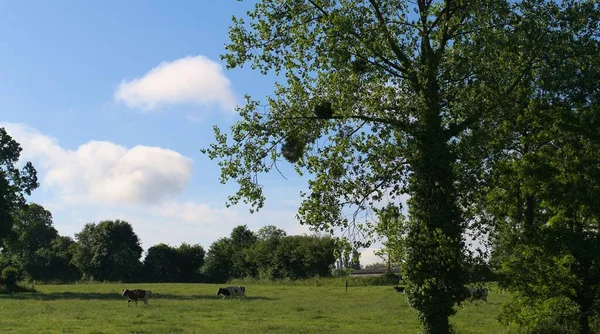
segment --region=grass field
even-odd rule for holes
[[[214,295],[219,285],[205,284],[77,284],[73,285],[38,285],[35,293],[22,293],[10,295],[0,295],[0,333],[242,333],[415,333],[419,331],[419,323],[415,311],[406,304],[405,296],[394,292],[392,288],[379,286],[351,287],[347,293],[343,287],[320,286],[247,285],[247,300],[222,300]],[[500,306],[508,296],[492,289],[487,304],[480,302],[466,304],[452,320],[460,333],[512,333],[498,323],[495,319],[500,310]],[[122,288],[139,288],[152,290],[157,296],[150,300],[150,308],[142,307],[143,303],[128,308],[126,298],[119,296]]]

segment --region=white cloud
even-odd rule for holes
[[[193,161],[177,152],[163,148],[138,145],[130,149],[108,141],[91,141],[73,150],[63,149],[56,139],[44,135],[35,129],[22,124],[3,124],[7,132],[17,140],[23,148],[22,156],[23,160],[33,160],[45,170],[42,179],[43,185],[56,191],[65,200],[70,202],[137,203],[155,203],[179,194],[187,187],[191,177]]]
[[[124,103],[129,107],[148,111],[171,105],[188,104],[194,104],[204,106],[212,104],[217,104],[225,110],[233,110],[235,106],[235,98],[230,86],[230,82],[223,72],[220,64],[203,56],[189,56],[170,62],[162,62],[157,67],[153,68],[141,77],[129,81],[123,80],[120,84],[114,95],[115,100]]]
[[[274,225],[286,231],[288,235],[313,234],[307,225],[300,225],[296,217],[297,201],[290,201],[297,193],[289,188],[283,188],[266,196],[279,199],[277,205],[272,201],[258,213],[250,214],[247,205],[243,204],[228,208],[224,207],[225,198],[212,198],[210,203],[180,198],[191,179],[193,161],[179,153],[159,147],[137,146],[130,148],[107,141],[90,141],[72,149],[63,147],[58,141],[25,124],[0,123],[23,148],[22,160],[32,160],[41,178],[41,187],[34,192],[35,200],[52,212],[57,230],[63,235],[73,236],[81,230],[84,224],[106,220],[121,219],[130,222],[146,249],[161,242],[176,245],[184,242],[203,245],[206,249],[219,238],[228,237],[235,226],[245,225],[254,232],[266,225]],[[361,263],[366,264],[379,261],[370,249],[362,251]]]
[[[199,116],[191,113],[187,115],[186,118],[189,122],[197,124],[202,122],[203,118]]]
[[[384,260],[380,257],[376,255],[375,256],[375,251],[379,250],[383,246],[381,245],[374,245],[372,247],[360,250],[360,264],[364,266],[365,265],[376,263],[384,262]]]

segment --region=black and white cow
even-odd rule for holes
[[[405,287],[402,287],[395,285],[394,288],[396,291],[396,292],[400,293],[404,293],[405,289]]]
[[[223,288],[219,288],[216,295],[219,296],[219,295],[223,295],[223,299],[227,298],[228,297],[234,297],[238,296],[241,299],[246,297],[245,294],[246,289],[242,286],[230,286]]]
[[[128,298],[128,306],[130,306],[130,302],[134,300],[136,307],[139,299],[143,300],[145,306],[148,306],[148,300],[151,296],[151,291],[149,290],[136,289],[134,290],[123,289],[122,292],[122,296],[127,296]]]
[[[470,298],[469,298],[471,301],[479,299],[485,301],[487,304],[488,290],[489,289],[481,287],[479,288],[469,287],[471,288],[468,288],[470,294]]]

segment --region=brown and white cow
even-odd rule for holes
[[[134,301],[136,306],[137,306],[137,301],[141,299],[144,303],[145,306],[148,306],[148,300],[151,296],[151,291],[149,290],[136,289],[134,290],[123,289],[122,292],[122,296],[127,296],[128,298],[128,306],[130,306],[130,302],[133,300]]]
[[[227,298],[228,297],[234,297],[238,296],[240,299],[245,298],[246,298],[245,293],[245,287],[241,286],[230,286],[223,288],[219,288],[216,295],[219,296],[219,295],[223,295],[223,299]]]

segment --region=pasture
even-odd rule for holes
[[[219,285],[213,284],[86,284],[64,285],[37,285],[35,293],[24,293],[9,295],[0,295],[0,327],[2,333],[362,333],[415,333],[419,331],[419,323],[415,311],[408,306],[404,295],[394,291],[392,287],[375,286],[351,287],[346,293],[343,286],[246,285],[247,300],[223,300],[215,295]],[[511,333],[508,329],[502,326],[495,320],[501,305],[509,297],[492,288],[487,302],[467,303],[452,319],[459,333]],[[154,296],[150,301],[150,307],[142,307],[143,302],[128,307],[126,298],[120,294],[122,288],[133,288],[151,289]]]

